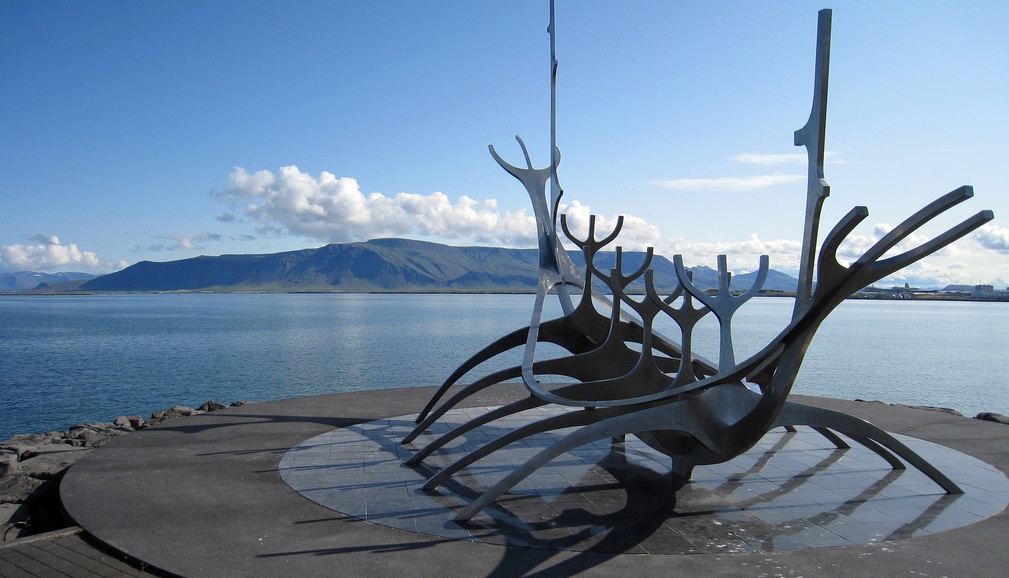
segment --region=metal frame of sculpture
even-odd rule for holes
[[[462,469],[509,444],[538,433],[574,428],[504,477],[458,513],[456,522],[468,521],[513,486],[556,457],[590,442],[632,434],[672,459],[672,477],[679,485],[688,481],[694,466],[728,461],[751,448],[773,427],[810,426],[840,448],[849,447],[837,432],[873,451],[897,470],[912,464],[949,494],[963,493],[959,487],[924,459],[882,429],[851,415],[789,401],[788,396],[812,336],[830,312],[853,293],[952,243],[993,218],[992,211],[981,211],[924,244],[890,257],[887,252],[933,218],[972,196],[972,187],[964,186],[938,198],[889,232],[848,267],[837,260],[838,246],[868,214],[866,207],[855,207],[828,233],[816,255],[821,206],[830,191],[823,174],[831,11],[819,11],[813,101],[808,122],[795,133],[795,146],[805,146],[809,157],[806,213],[796,299],[790,323],[759,352],[737,363],[733,352],[731,322],[734,313],[761,288],[768,271],[768,256],[761,257],[757,280],[743,295],[732,295],[725,256],[718,256],[718,290],[712,295],[696,287],[679,254],[673,258],[679,283],[665,294],[653,285],[650,248],[642,265],[628,274],[623,271],[621,247],[616,247],[616,267],[604,272],[595,266],[596,253],[615,240],[624,222],[620,217],[613,231],[597,239],[594,216],[583,239],[575,236],[557,213],[561,196],[556,170],[560,157],[556,144],[554,109],[557,60],[554,49],[554,12],[551,4],[549,25],[552,75],[551,165],[535,170],[520,138],[526,169],[508,164],[490,147],[493,158],[524,185],[532,201],[539,234],[539,283],[530,325],[507,334],[465,361],[439,388],[417,418],[418,425],[402,442],[408,445],[449,410],[480,390],[520,377],[529,395],[494,409],[442,435],[416,451],[406,464],[417,465],[433,452],[472,429],[512,414],[549,404],[585,408],[581,411],[565,412],[514,429],[464,455],[429,478],[421,489],[432,490]],[[497,355],[524,345],[522,365],[491,373],[467,385],[439,405],[441,398],[466,374]],[[691,352],[691,337],[696,322],[711,312],[718,320],[720,353],[716,364]],[[566,236],[583,249],[585,273],[580,275],[558,239],[557,221]],[[679,343],[652,330],[658,315],[670,317],[680,330]],[[536,360],[537,344],[556,343],[571,354],[557,359]],[[556,319],[542,321],[544,301],[555,292],[559,297],[564,315]],[[637,301],[628,294],[629,283],[644,280],[645,295]],[[542,383],[548,375],[573,378],[576,382],[547,387]],[[581,299],[574,306],[567,290],[580,287]],[[612,299],[593,288],[595,280],[604,284]],[[545,182],[552,184],[548,199]]]

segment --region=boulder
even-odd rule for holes
[[[118,436],[128,432],[128,428],[120,427],[113,423],[101,422],[72,425],[65,438],[69,444],[74,446],[97,447]]]
[[[0,450],[0,476],[5,476],[15,471],[19,468],[20,456],[18,453],[12,450]]]
[[[0,503],[5,504],[22,504],[27,502],[38,494],[44,491],[43,486],[49,482],[26,475],[22,473],[14,475],[10,475],[0,478]]]
[[[49,444],[60,444],[65,443],[63,438],[64,432],[48,432],[44,434],[20,434],[13,437],[0,443],[0,450],[8,450],[14,452],[23,459],[25,455],[35,451],[38,447]]]
[[[943,413],[956,416],[963,417],[962,413],[951,408],[922,405],[916,405],[898,404],[889,404],[893,407],[908,408]]]
[[[860,402],[887,405],[893,407],[913,409],[943,413],[951,415],[963,417],[962,413],[951,408],[922,405],[914,405],[895,403],[889,403],[878,400],[870,400],[856,399],[853,401]]]
[[[153,425],[181,417],[185,417],[202,414],[206,412],[183,406],[172,406],[169,410],[156,412],[151,416],[146,425]]]
[[[194,415],[198,415],[203,412],[199,410],[185,406],[176,405],[169,408],[168,412],[176,414],[182,417],[186,417]]]
[[[208,400],[198,408],[198,411],[211,412],[225,409],[229,406],[211,400]]]
[[[39,448],[25,459],[20,460],[18,473],[42,480],[57,480],[61,478],[67,468],[74,463],[84,455],[91,451],[91,447],[84,447],[50,444]]]
[[[117,417],[113,422],[114,426],[122,428],[139,429],[143,427],[146,421],[140,416],[124,416],[126,415]]]
[[[255,402],[245,401],[235,401],[230,404],[230,407],[239,407],[252,404]]]
[[[0,486],[6,488],[4,495],[5,501],[0,504],[0,528],[3,532],[3,539],[8,540],[49,531],[65,527],[71,522],[63,516],[58,494],[58,482],[38,480],[25,476],[9,476],[0,479]]]
[[[975,418],[976,419],[1009,425],[1009,416],[992,412],[981,412],[976,415]]]

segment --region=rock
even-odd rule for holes
[[[914,405],[894,403],[888,403],[878,400],[871,400],[855,399],[854,401],[859,402],[888,405],[894,407],[931,411],[957,416],[963,417],[963,414],[953,409],[949,408],[923,405]]]
[[[42,446],[27,458],[20,461],[18,473],[42,480],[59,480],[67,468],[89,452],[92,448],[63,445],[48,445]]]
[[[12,450],[0,450],[0,476],[5,476],[18,469],[19,467],[20,457],[18,453]]]
[[[255,402],[243,401],[235,401],[230,404],[230,407],[239,407],[252,404]]]
[[[153,425],[181,417],[185,417],[202,414],[206,412],[183,406],[172,406],[169,410],[165,411],[155,412],[148,421],[146,425]]]
[[[9,450],[15,452],[23,459],[25,455],[35,451],[39,446],[56,443],[60,444],[64,443],[63,437],[65,434],[61,432],[48,432],[44,434],[22,434],[14,436],[8,440],[0,442],[0,450]]]
[[[169,414],[174,414],[180,417],[186,417],[199,414],[204,412],[188,407],[176,405],[171,407],[168,411]]]
[[[127,416],[123,415],[116,418],[113,422],[115,426],[123,428],[139,429],[143,427],[145,423],[144,419],[139,416]]]
[[[31,476],[19,473],[0,478],[0,503],[7,504],[22,504],[27,502],[34,496],[41,492],[39,491],[47,481],[31,477]]]
[[[95,423],[72,425],[66,437],[72,446],[97,447],[116,437],[127,432],[127,429],[119,427],[113,423],[108,423],[99,422]]]
[[[211,400],[208,400],[198,408],[198,411],[211,412],[225,409],[229,406]]]
[[[975,419],[1009,425],[1009,416],[992,412],[981,412],[976,415]]]
[[[953,409],[949,408],[933,406],[921,405],[893,404],[889,404],[893,407],[897,407],[937,412],[957,416],[963,417],[963,414]]]
[[[49,531],[65,527],[70,523],[63,515],[58,493],[58,482],[39,480],[25,476],[9,476],[0,479],[0,484],[4,489],[3,494],[4,502],[0,504],[0,527],[3,531],[3,538],[6,540]]]

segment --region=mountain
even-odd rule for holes
[[[441,292],[445,291],[474,292],[533,291],[537,285],[538,250],[532,249],[508,249],[488,247],[458,247],[405,239],[379,239],[360,243],[330,244],[319,248],[271,254],[206,256],[161,263],[144,261],[117,272],[90,280],[80,286],[81,291],[188,291],[197,290],[244,291]],[[675,268],[669,260],[656,255],[652,264],[656,286],[661,289],[675,286]],[[794,291],[796,279],[772,271],[765,289]],[[695,269],[695,281],[702,287],[715,287],[716,272],[700,267]],[[623,259],[624,272],[632,272],[643,261],[644,252],[626,252]],[[597,266],[606,271],[615,265],[615,253],[602,253],[597,256]],[[732,280],[741,282],[748,288],[747,275],[740,275]],[[581,254],[571,254],[576,265],[582,267]]]
[[[54,286],[75,283],[95,279],[96,275],[74,272],[47,273],[31,271],[21,271],[12,273],[0,273],[0,291],[6,291],[11,292],[33,290],[41,285]]]

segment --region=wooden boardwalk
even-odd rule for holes
[[[136,568],[117,558],[93,547],[82,538],[82,528],[77,527],[7,542],[0,542],[0,577],[9,578],[85,578],[100,577],[107,578],[156,576]]]

